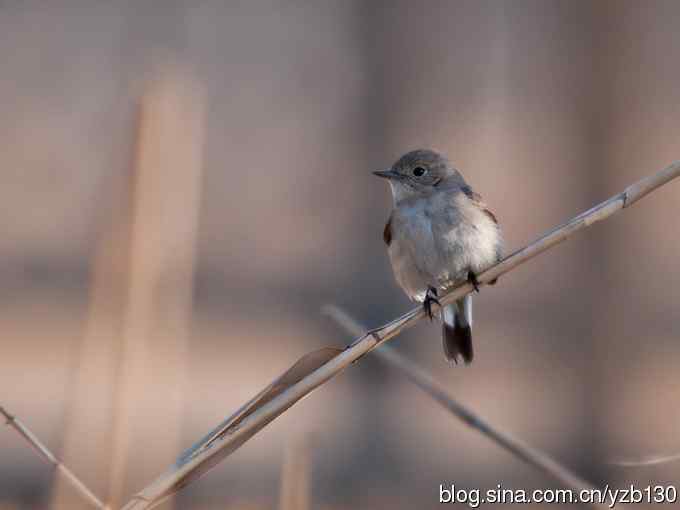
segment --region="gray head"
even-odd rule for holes
[[[439,189],[464,186],[465,182],[462,176],[450,163],[444,156],[432,150],[424,149],[420,149],[405,153],[389,170],[372,172],[376,175],[388,179],[391,186],[395,204],[404,199],[420,196],[427,196]]]

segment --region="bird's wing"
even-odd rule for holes
[[[468,186],[464,186],[462,190],[475,206],[481,209],[483,213],[487,215],[496,225],[500,225],[494,213],[490,210],[483,200],[480,194],[475,192]],[[502,253],[500,247],[497,251],[497,257],[500,262]],[[487,282],[491,285],[496,284],[497,278]]]
[[[392,216],[391,213],[384,228],[383,235],[383,240],[388,247],[391,243],[392,239],[392,229],[391,225],[392,221]]]
[[[475,192],[468,186],[464,186],[462,189],[463,193],[471,200],[473,204],[480,208],[494,223],[498,224],[498,221],[494,213],[491,211],[483,200],[480,194]]]

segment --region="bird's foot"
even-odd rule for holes
[[[432,287],[428,287],[428,288],[423,304],[424,309],[431,321],[433,320],[432,305],[435,302],[441,309],[441,305],[437,297],[437,292],[436,288]]]
[[[479,293],[479,282],[477,279],[476,275],[472,271],[468,271],[467,279],[469,283],[473,286],[474,290]]]

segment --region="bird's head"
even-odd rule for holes
[[[464,185],[465,183],[461,175],[444,156],[432,150],[426,149],[419,149],[407,153],[401,157],[388,170],[372,172],[378,176],[388,179],[391,186],[393,196],[395,203],[411,197],[426,196],[435,192],[440,186]]]

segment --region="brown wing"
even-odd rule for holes
[[[488,208],[484,207],[483,206],[482,210],[494,223],[498,224],[498,221],[496,217],[493,212],[491,212]]]
[[[391,219],[391,214],[384,228],[383,235],[383,239],[386,245],[390,245],[392,240]]]
[[[476,205],[495,223],[498,224],[498,220],[494,214],[487,206],[480,195],[472,190],[469,186],[463,186],[462,190],[471,200]]]
[[[473,203],[481,209],[494,223],[498,225],[498,220],[494,214],[487,206],[483,201],[481,195],[475,192],[468,186],[464,186],[462,190],[470,199]],[[497,278],[488,282],[489,285],[495,285],[497,282]]]

